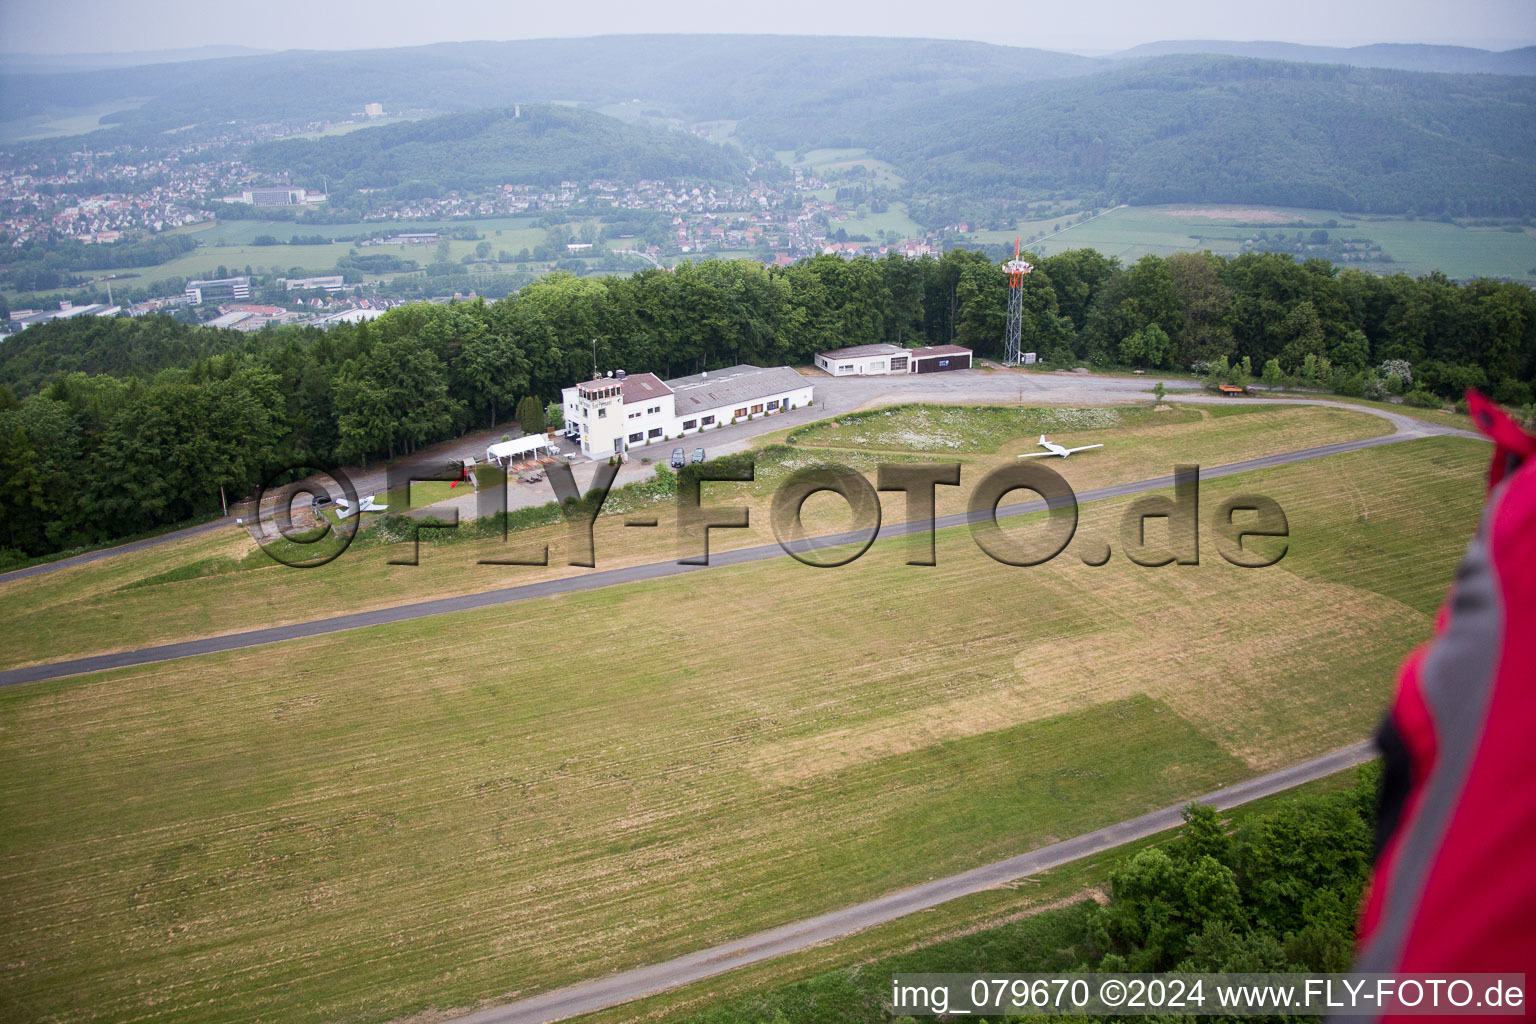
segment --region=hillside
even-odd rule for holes
[[[417,185],[440,189],[480,189],[505,183],[551,185],[570,178],[592,179],[695,178],[738,181],[748,165],[740,151],[715,145],[685,133],[628,124],[595,112],[560,106],[530,106],[476,111],[356,131],[342,136],[311,140],[291,140],[252,147],[247,157],[252,166],[266,171],[291,173],[297,180],[314,180],[323,175],[347,188]]]
[[[865,139],[923,190],[979,194],[1013,190],[1069,190],[1123,202],[1254,202],[1357,211],[1513,215],[1536,213],[1536,181],[1529,172],[1536,153],[1536,79],[1438,75],[1218,57],[1167,57],[1072,82],[1044,84],[1019,96],[998,96],[982,91],[898,111],[867,126]]]
[[[112,116],[122,126],[159,129],[211,122],[343,117],[375,101],[390,111],[449,112],[518,103],[570,100],[603,104],[639,98],[670,113],[695,119],[738,118],[752,113],[861,98],[872,111],[879,102],[904,102],[967,88],[1090,72],[1105,63],[1069,54],[957,41],[869,38],[657,35],[439,44],[400,49],[318,52],[308,51],[69,73],[0,75],[0,122],[52,110],[87,107],[127,97],[146,97],[142,106]]]
[[[1333,47],[1269,41],[1242,42],[1218,40],[1170,40],[1144,44],[1113,54],[1111,59],[1145,59],[1171,55],[1210,54],[1296,62],[1338,64],[1360,67],[1440,73],[1522,75],[1536,74],[1536,46],[1497,52],[1470,47],[1420,44],[1375,44],[1352,47]]]

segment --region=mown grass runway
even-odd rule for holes
[[[300,571],[271,563],[242,530],[207,535],[0,586],[0,626],[9,637],[0,654],[0,669],[227,633],[588,572],[568,565],[566,528],[548,527],[513,535],[509,540],[424,546],[420,566],[389,565],[399,545],[353,549],[321,569]],[[767,513],[773,490],[790,470],[814,462],[831,460],[871,474],[884,461],[931,460],[962,462],[962,486],[938,488],[938,513],[963,512],[976,480],[1022,451],[1033,451],[1041,428],[1075,444],[1108,439],[1110,445],[1086,458],[1050,461],[1078,490],[1165,475],[1179,462],[1212,465],[1385,433],[1390,427],[1377,417],[1334,409],[1246,404],[1224,409],[1177,408],[1163,413],[1131,408],[1082,411],[915,406],[875,411],[790,432],[800,440],[761,459],[756,485],[706,484],[706,501],[748,505],[753,528],[713,532],[712,551],[774,542]],[[677,558],[674,517],[664,504],[656,530],[627,529],[621,515],[600,518],[594,534],[599,569]],[[846,506],[832,498],[811,500],[804,511],[808,528],[828,533],[847,528]],[[548,544],[549,567],[480,565],[481,561]],[[1062,431],[1042,425],[1042,417],[1092,416],[1092,424]],[[954,437],[951,447],[922,453],[910,443],[913,435]],[[884,498],[887,520],[905,519],[904,498],[893,494]],[[440,485],[418,485],[412,492],[443,491]]]

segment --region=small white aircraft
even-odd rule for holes
[[[376,504],[374,494],[360,499],[357,512],[382,512],[387,510],[389,506]],[[335,503],[341,508],[337,518],[344,519],[350,516],[353,512],[350,502],[345,498],[338,498]]]
[[[1037,444],[1047,449],[1046,451],[1018,455],[1019,458],[1054,456],[1066,457],[1073,453],[1105,446],[1101,443],[1083,446],[1070,449],[1056,443],[1048,441],[1042,433]]]

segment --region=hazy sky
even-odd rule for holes
[[[609,33],[728,32],[942,37],[1070,50],[1111,50],[1162,39],[1280,40],[1331,45],[1354,45],[1372,42],[1436,42],[1504,49],[1536,43],[1536,0],[1172,0],[1062,0],[1053,4],[1002,0],[856,0],[756,0],[750,3],[727,0],[582,0],[575,2],[505,0],[254,0],[248,3],[209,0],[0,0],[0,52],[46,53],[153,50],[231,43],[266,49],[343,49],[398,46],[440,41],[580,36]]]

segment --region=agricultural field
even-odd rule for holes
[[[1082,224],[1072,224],[1073,217],[1060,217],[1020,224],[1017,230],[974,233],[977,241],[1010,244],[1016,235],[1049,234],[1029,247],[1044,256],[1079,248],[1091,248],[1129,263],[1148,253],[1165,256],[1176,252],[1206,250],[1230,256],[1241,251],[1240,241],[1253,235],[1263,228],[1293,232],[1297,219],[1314,225],[1336,220],[1339,226],[1328,230],[1332,236],[1369,238],[1391,256],[1393,261],[1351,264],[1379,273],[1406,273],[1417,277],[1437,269],[1456,279],[1484,276],[1536,280],[1536,234],[1529,229],[1513,232],[1498,228],[1466,227],[1427,220],[1345,214],[1334,211],[1263,207],[1225,207],[1184,204],[1178,205],[1116,208]]]
[[[988,560],[963,527],[939,533],[935,567],[906,566],[904,540],[880,541],[854,564],[818,571],[787,558],[260,648],[0,691],[0,947],[0,1016],[62,1020],[379,1019],[521,994],[680,953],[1019,852],[1356,741],[1375,724],[1398,658],[1423,637],[1478,515],[1487,446],[1465,438],[1428,438],[1205,482],[1202,509],[1233,493],[1264,493],[1282,504],[1290,523],[1289,551],[1276,566],[1239,570],[1205,547],[1199,566],[1139,567],[1120,556],[1097,568],[1077,556],[1117,534],[1127,499],[1085,505],[1076,542],[1055,561],[1025,570]],[[283,617],[293,603],[309,618],[361,593],[334,576],[326,591],[291,591],[283,573],[245,573],[241,629]],[[1229,448],[1274,410],[1141,429],[1149,461],[1210,430]],[[82,611],[56,593],[44,616],[27,616],[9,593],[2,617],[12,637]],[[122,568],[95,568],[103,588],[124,583]]]

